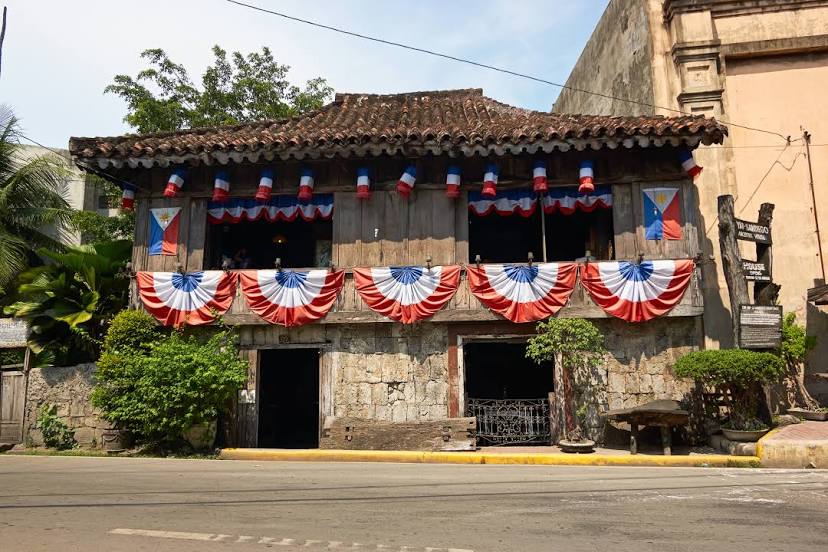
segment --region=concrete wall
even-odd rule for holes
[[[91,363],[68,367],[32,368],[28,375],[25,409],[24,441],[27,445],[42,446],[43,442],[40,430],[37,426],[38,409],[45,403],[57,406],[57,414],[74,433],[75,439],[81,447],[100,447],[102,443],[101,432],[110,425],[101,419],[89,401],[96,365]]]
[[[649,37],[649,23],[645,4],[639,0],[611,0],[566,82],[569,87],[599,92],[621,98],[653,104],[652,69],[651,65],[652,53]],[[563,89],[553,107],[553,112],[595,114],[649,114],[653,111],[648,107]]]

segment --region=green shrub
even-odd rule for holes
[[[115,351],[107,349],[100,359],[92,399],[93,404],[102,410],[103,417],[123,429],[130,430],[143,439],[151,441],[177,440],[183,431],[193,425],[213,420],[226,408],[230,400],[245,381],[247,364],[239,358],[238,349],[231,333],[223,330],[203,342],[193,336],[186,337],[180,332],[158,337],[155,342],[147,344],[141,339],[119,341],[113,336],[112,342],[132,342]]]
[[[75,445],[74,434],[57,415],[57,407],[48,403],[44,403],[39,409],[37,419],[42,435],[44,443],[47,447],[61,450],[72,449]]]
[[[127,350],[148,351],[152,344],[157,341],[161,334],[160,328],[155,319],[143,310],[125,310],[118,313],[112,320],[103,342],[103,352],[113,353]]]
[[[759,392],[756,386],[777,381],[785,374],[785,367],[781,358],[771,353],[736,349],[710,350],[692,352],[678,359],[675,366],[675,374],[679,377],[691,378],[702,384],[713,386],[722,392],[729,402],[730,424],[733,429],[756,429],[761,422],[757,423],[756,416]]]
[[[804,362],[808,352],[816,346],[816,336],[807,336],[805,327],[796,323],[796,317],[794,313],[788,313],[783,320],[782,337],[780,352],[786,363],[793,364]]]

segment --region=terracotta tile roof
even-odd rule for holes
[[[265,159],[399,154],[414,156],[426,154],[480,155],[560,150],[641,145],[686,144],[693,147],[699,144],[721,143],[727,132],[726,127],[714,120],[700,116],[672,117],[651,116],[635,117],[617,117],[547,113],[512,107],[484,96],[481,89],[385,94],[338,94],[333,102],[316,111],[292,118],[212,128],[201,128],[163,133],[114,137],[70,139],[70,152],[79,160],[96,162],[103,167],[111,165],[150,166],[186,162],[258,161],[261,156]]]

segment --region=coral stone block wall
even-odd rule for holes
[[[334,338],[331,356],[336,376],[334,380],[334,415],[338,417],[352,417],[394,422],[445,419],[448,414],[448,336],[446,325],[425,323],[412,327],[404,327],[397,324],[366,325],[342,328]]]
[[[67,367],[32,368],[28,375],[25,409],[24,442],[30,445],[43,446],[41,431],[37,426],[37,414],[42,404],[46,403],[57,406],[57,414],[66,425],[73,431],[76,442],[82,447],[100,447],[102,442],[101,433],[108,427],[108,423],[100,419],[89,400],[94,381],[95,363],[90,363]]]

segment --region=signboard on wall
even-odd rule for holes
[[[774,349],[779,347],[781,343],[782,327],[782,306],[740,305],[739,316],[739,347],[747,349]]]
[[[0,349],[5,348],[21,348],[26,346],[29,333],[29,328],[26,322],[20,319],[6,318],[0,319]]]
[[[769,226],[756,223],[735,218],[736,232],[736,236],[738,240],[747,241],[771,245],[771,234]]]
[[[746,280],[758,282],[772,282],[769,268],[765,263],[758,261],[746,260],[742,259],[741,263],[743,272]]]

